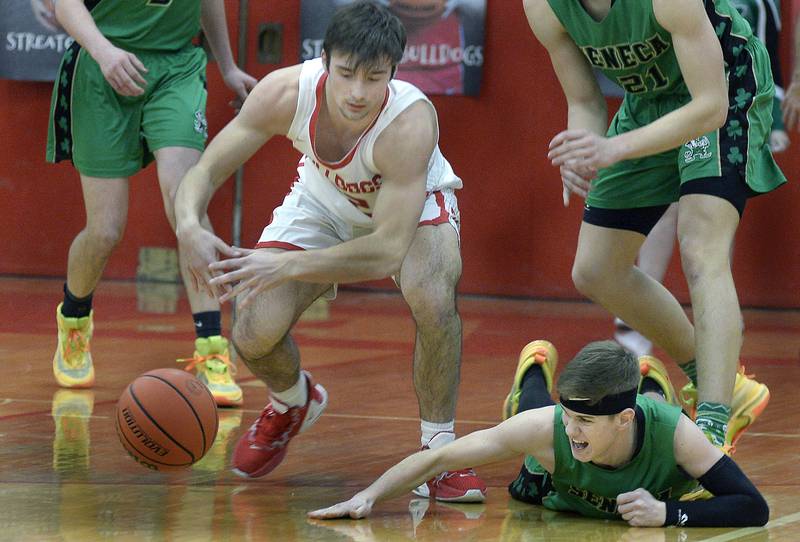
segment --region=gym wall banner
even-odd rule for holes
[[[406,29],[408,38],[406,50],[396,75],[398,79],[410,82],[429,95],[462,95],[475,96],[479,94],[484,56],[483,52],[485,29],[486,0],[379,0],[402,21]],[[325,28],[335,10],[355,0],[302,0],[301,8],[300,49],[300,59],[304,61],[321,56]]]
[[[2,42],[0,49],[0,78],[34,81],[52,81],[55,77],[63,53],[73,40],[59,25],[55,18],[53,0],[0,0],[0,38]]]

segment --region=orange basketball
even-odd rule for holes
[[[186,371],[175,369],[157,369],[143,374],[134,380],[122,394],[117,404],[116,415],[117,433],[124,448],[139,463],[148,468],[159,471],[179,469],[190,465],[201,459],[211,446],[217,433],[218,421],[215,401],[206,386]]]

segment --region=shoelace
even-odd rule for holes
[[[236,366],[230,361],[229,357],[218,353],[213,353],[206,355],[196,355],[191,358],[183,358],[177,359],[177,363],[187,363],[185,370],[190,371],[200,364],[205,363],[207,368],[213,372],[219,374],[224,374],[227,370],[231,375],[235,375],[237,371]],[[209,364],[206,362],[217,360],[220,364]],[[221,365],[221,370],[216,369]]]
[[[70,329],[68,333],[64,347],[64,362],[71,368],[80,368],[84,366],[85,359],[85,355],[89,350],[89,345],[88,340],[83,330],[77,329]]]
[[[282,447],[287,443],[293,430],[300,420],[300,408],[291,408],[284,414],[277,413],[270,403],[262,411],[257,419],[251,426],[249,431],[252,439],[251,447],[255,447],[265,449],[272,449]]]
[[[535,351],[533,355],[534,359],[541,365],[545,364],[547,360],[547,354],[545,350],[544,349],[540,349],[536,351]]]

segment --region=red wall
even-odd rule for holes
[[[566,298],[579,298],[570,281],[570,271],[582,207],[575,202],[569,209],[562,208],[558,176],[545,157],[548,142],[565,124],[565,104],[546,55],[527,28],[520,2],[489,1],[484,79],[480,98],[433,97],[441,122],[441,147],[467,186],[460,194],[464,268],[461,291],[467,293]],[[0,81],[0,139],[5,158],[0,161],[0,274],[64,275],[69,242],[83,225],[84,216],[77,174],[68,164],[48,165],[43,161],[50,85]],[[795,233],[799,228],[800,189],[792,182],[774,194],[753,200],[748,206],[738,237],[734,268],[740,297],[744,305],[800,307],[800,253]],[[243,245],[255,243],[271,212],[285,194],[298,157],[286,140],[271,141],[245,167]],[[164,216],[153,167],[132,179],[130,218],[124,241],[107,266],[106,277],[127,278],[134,277],[139,246],[169,246],[175,244]],[[278,66],[257,64],[254,38],[260,22],[284,23],[284,66],[297,62],[299,0],[281,2],[250,2],[250,72],[259,77]],[[212,135],[230,118],[229,96],[214,66],[209,71],[210,98],[208,116]],[[231,181],[217,194],[211,209],[212,219],[223,238],[230,239],[232,185]],[[778,160],[791,180],[800,169],[800,134],[792,134],[796,144]],[[685,301],[687,290],[676,261],[666,283]],[[230,27],[237,21],[237,2],[228,2]],[[790,49],[784,44],[784,60]]]

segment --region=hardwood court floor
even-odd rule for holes
[[[393,463],[417,449],[419,425],[410,369],[414,335],[410,316],[399,295],[342,291],[328,312],[301,322],[294,333],[303,354],[303,364],[328,389],[331,404],[315,428],[293,440],[286,461],[265,479],[243,480],[230,473],[226,465],[235,439],[250,424],[266,401],[266,389],[242,367],[238,377],[246,392],[244,408],[220,411],[221,432],[209,455],[192,468],[173,474],[150,473],[127,457],[114,434],[114,405],[125,384],[148,369],[173,366],[176,358],[190,356],[193,336],[187,303],[178,288],[168,284],[145,288],[129,283],[103,283],[95,297],[96,327],[92,349],[97,371],[97,386],[91,391],[63,391],[56,386],[50,369],[55,339],[54,308],[60,296],[61,281],[0,278],[0,311],[5,317],[0,333],[0,357],[4,371],[0,385],[0,540],[50,541],[123,540],[340,540],[344,541],[445,540],[477,541],[594,540],[660,541],[800,540],[800,412],[795,401],[800,375],[800,311],[745,311],[747,329],[743,354],[748,369],[771,387],[771,405],[741,442],[735,458],[765,495],[772,510],[767,529],[631,529],[621,522],[600,522],[552,512],[510,500],[504,487],[518,471],[519,460],[478,469],[491,489],[484,505],[444,505],[406,496],[378,505],[370,519],[359,521],[314,522],[306,520],[305,512],[349,497]],[[586,342],[611,336],[610,317],[592,304],[464,298],[459,302],[464,324],[464,352],[456,432],[464,434],[499,422],[501,403],[512,378],[519,349],[532,338],[549,338],[559,349],[563,364]],[[685,381],[670,363],[676,385]]]

